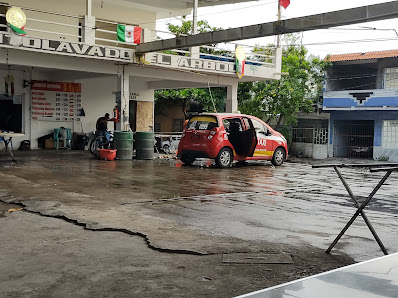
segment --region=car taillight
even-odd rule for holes
[[[210,136],[209,134],[208,138],[210,141],[213,137],[218,131],[218,130],[219,129],[215,128],[210,131]]]

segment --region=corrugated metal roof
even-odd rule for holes
[[[386,51],[379,51],[360,53],[338,54],[340,55],[330,55],[330,61],[332,62],[345,61],[366,60],[382,58],[398,57],[398,50],[388,50]]]

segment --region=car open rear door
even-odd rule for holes
[[[244,151],[245,149],[244,155],[248,157],[252,157],[255,151],[255,150],[257,143],[257,139],[255,129],[252,122],[250,118],[246,117],[242,117],[243,123],[244,123],[243,138],[245,146],[244,147]]]

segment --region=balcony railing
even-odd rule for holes
[[[22,8],[26,15],[27,25],[25,29],[26,35],[27,37],[44,38],[52,40],[75,42],[82,42],[82,24],[83,16],[76,16],[59,13],[26,8]],[[1,22],[0,28],[4,31],[8,30],[5,19],[5,14],[0,14]]]
[[[271,68],[275,68],[276,64],[276,53],[275,48],[271,47],[262,47],[256,46],[244,45],[238,44],[243,47],[246,53],[246,59],[245,61],[246,65],[253,65],[263,67]],[[216,61],[235,62],[235,48],[237,44],[233,43],[223,43],[216,45],[204,45],[199,47],[199,58],[206,59],[214,60]],[[167,53],[181,56],[192,57],[192,53],[189,48],[181,49],[166,50]],[[161,33],[167,36],[174,36],[174,34],[169,32],[161,31],[156,31],[157,33]]]
[[[41,10],[30,8],[22,8],[27,17],[27,24],[24,29],[28,38],[37,38],[82,44],[108,46],[109,47],[134,49],[134,45],[124,43],[117,41],[117,22],[113,21],[98,19],[81,15],[70,15],[62,13]],[[176,49],[165,52],[171,55],[189,57],[206,61],[212,61],[218,63],[228,63],[230,68],[235,64],[235,44],[229,43],[214,45],[205,45],[194,49],[185,48]],[[262,48],[243,45],[246,53],[246,66],[253,74],[262,77],[270,76],[272,69],[276,69],[277,63],[276,50],[273,48]],[[0,30],[9,35],[11,34],[10,29],[6,24],[5,13],[0,13]],[[148,30],[143,30],[141,41],[150,41],[142,39],[152,35]],[[0,5],[0,12],[6,12],[10,6],[6,5]],[[133,27],[138,25],[131,24]]]

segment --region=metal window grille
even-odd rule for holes
[[[326,128],[293,128],[293,134],[292,141],[294,142],[303,143],[322,144],[320,145],[327,144],[328,140],[328,129]]]
[[[383,147],[388,148],[398,148],[398,121],[394,120],[389,120],[391,121],[384,121],[383,124],[383,137],[382,141]]]

